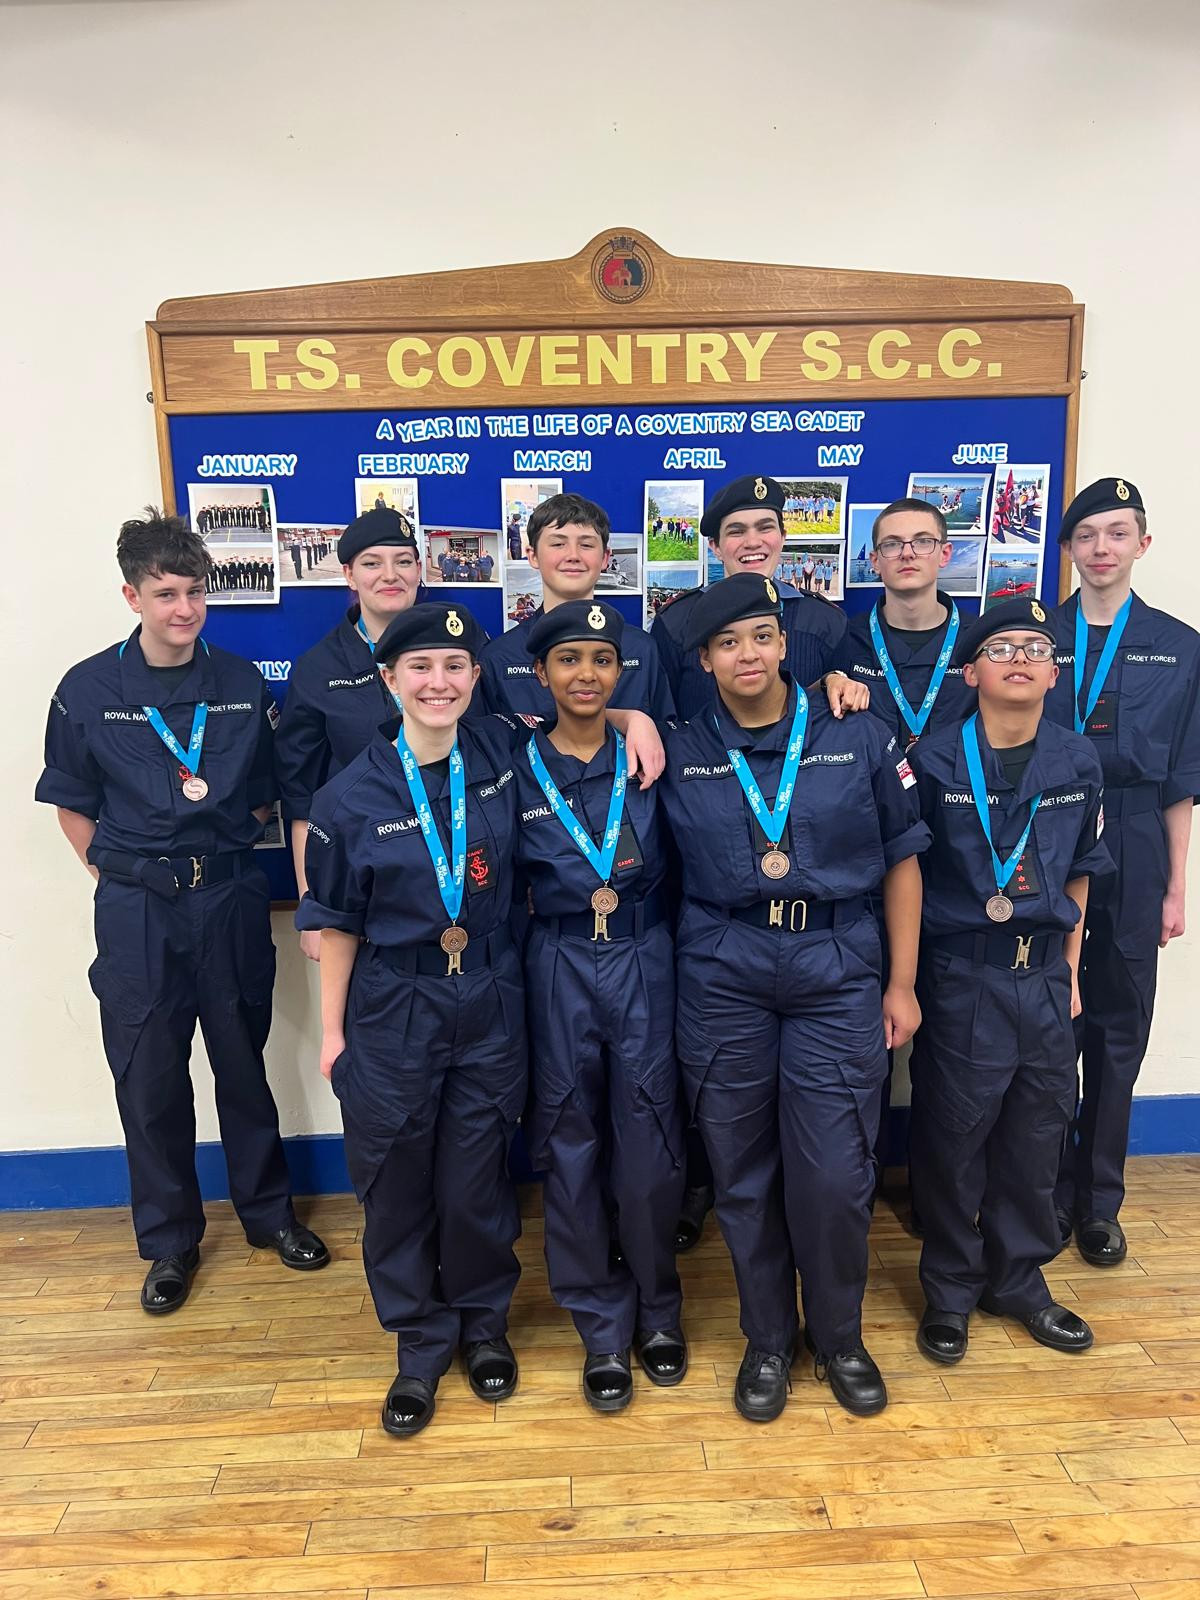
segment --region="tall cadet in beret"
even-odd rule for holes
[[[681,1291],[674,1258],[674,1235],[684,1182],[681,1091],[674,1047],[673,939],[666,887],[667,843],[655,785],[643,788],[629,781],[625,740],[606,720],[606,709],[620,682],[626,626],[616,610],[592,598],[562,602],[536,619],[525,635],[530,662],[554,709],[550,722],[529,735],[515,760],[518,816],[517,868],[530,889],[532,924],[524,958],[530,1011],[531,1105],[527,1126],[533,1163],[544,1172],[545,1247],[551,1292],[571,1314],[584,1346],[583,1395],[588,1404],[604,1413],[623,1409],[632,1398],[631,1346],[650,1382],[671,1387],[684,1379],[688,1356],[680,1324]],[[615,1206],[620,1251],[610,1257],[610,1211]]]
[[[512,726],[497,718],[465,723],[485,636],[466,608],[430,602],[401,612],[387,626],[375,652],[387,688],[403,708],[311,801],[306,858],[307,891],[297,913],[297,927],[321,934],[322,1069],[342,1105],[348,1170],[365,1212],[363,1251],[368,1282],[382,1327],[397,1334],[398,1372],[383,1405],[382,1426],[399,1437],[417,1433],[432,1419],[438,1382],[460,1349],[471,1389],[487,1404],[509,1397],[517,1385],[517,1364],[506,1336],[509,1306],[520,1270],[513,1249],[520,1219],[507,1168],[507,1149],[526,1096],[525,1033],[520,963],[509,930],[516,825]]]
[[[1184,622],[1143,602],[1132,590],[1133,568],[1151,547],[1145,509],[1137,487],[1124,478],[1104,478],[1086,487],[1067,508],[1058,537],[1078,572],[1079,591],[1055,612],[1061,671],[1047,702],[1047,715],[1088,738],[1103,767],[1108,838],[1117,865],[1116,878],[1089,900],[1081,977],[1083,1012],[1075,1033],[1082,1056],[1082,1095],[1056,1192],[1061,1239],[1066,1244],[1073,1228],[1080,1253],[1093,1266],[1112,1266],[1126,1257],[1126,1243],[1119,1219],[1133,1091],[1147,1047],[1155,997],[1158,951],[1184,931],[1186,866],[1193,806],[1200,786],[1200,635]]]
[[[70,669],[53,697],[46,730],[45,764],[35,798],[56,807],[62,831],[99,886],[94,904],[98,955],[90,970],[125,1138],[138,1254],[150,1264],[141,1295],[142,1310],[160,1316],[183,1306],[199,1261],[205,1219],[195,1163],[196,1127],[189,1059],[197,1018],[207,1044],[233,1205],[252,1245],[275,1249],[289,1267],[311,1270],[328,1263],[325,1245],[295,1219],[275,1106],[262,1057],[270,1027],[274,962],[267,882],[252,853],[276,795],[271,756],[276,709],[257,667],[202,640],[211,559],[200,534],[148,507],[148,518],[124,523],[117,544],[125,601],[139,622],[130,637]]]
[[[860,1416],[880,1411],[888,1399],[881,1373],[862,1343],[861,1322],[874,1177],[872,1154],[888,1047],[908,1040],[920,1019],[913,990],[920,914],[920,872],[915,857],[929,843],[906,760],[877,718],[836,716],[788,674],[779,592],[771,579],[746,573],[713,584],[690,605],[684,647],[695,651],[716,689],[714,705],[668,735],[663,801],[681,856],[683,903],[677,931],[677,1045],[687,1092],[713,1162],[718,1217],[733,1259],[747,1349],[735,1384],[734,1405],[750,1421],[773,1421],[786,1405],[790,1365],[800,1336],[795,1273],[801,1276],[806,1344],[840,1404]],[[868,897],[881,886],[891,950],[889,990],[880,994],[880,939]]]
[[[1056,677],[1053,619],[1037,599],[1023,597],[996,606],[962,629],[955,654],[967,683],[978,692],[978,708],[958,727],[945,727],[922,738],[911,753],[924,820],[933,832],[933,847],[922,859],[925,892],[918,990],[923,1020],[916,1038],[910,1166],[925,1233],[919,1270],[927,1304],[917,1335],[919,1349],[944,1365],[960,1361],[967,1350],[969,1317],[976,1307],[1020,1321],[1036,1341],[1060,1351],[1081,1351],[1092,1344],[1092,1332],[1076,1314],[1053,1301],[1040,1268],[1059,1251],[1052,1191],[1074,1097],[1073,1017],[1079,1010],[1078,975],[1090,877],[1112,871],[1104,840],[1100,765],[1085,739],[1043,717],[1043,703]]]
[[[843,611],[813,593],[801,593],[774,577],[780,562],[784,537],[782,486],[774,478],[752,473],[727,484],[709,500],[701,520],[701,533],[722,563],[726,577],[737,574],[772,577],[782,601],[782,626],[786,642],[785,666],[798,684],[812,685],[822,678],[831,703],[850,710],[866,707],[868,696],[840,676],[848,661],[845,651],[847,624]],[[712,682],[700,663],[698,652],[684,642],[693,633],[690,617],[704,590],[698,588],[680,596],[661,611],[651,628],[679,715],[689,719],[714,705]]]
[[[304,863],[308,819],[313,795],[368,745],[379,723],[392,714],[394,703],[376,667],[374,648],[392,619],[408,611],[419,597],[421,576],[419,547],[411,524],[405,516],[389,508],[371,508],[349,524],[338,541],[337,554],[349,587],[356,598],[339,624],[293,663],[276,743],[276,760],[284,820],[289,827],[299,892],[305,892]],[[319,936],[313,931],[301,935],[301,946],[311,959],[318,959]]]

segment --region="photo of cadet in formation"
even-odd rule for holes
[[[784,494],[782,511],[785,534],[791,537],[808,538],[840,535],[842,528],[842,510],[846,500],[847,480],[843,478],[815,481],[781,480]]]
[[[268,883],[253,854],[277,794],[272,748],[277,712],[257,667],[202,640],[211,558],[201,537],[182,521],[148,508],[146,519],[124,523],[117,544],[125,601],[139,622],[130,637],[69,669],[52,700],[36,800],[56,806],[62,832],[97,885],[95,904],[97,956],[89,972],[124,1133],[138,1252],[150,1264],[141,1293],[141,1308],[154,1316],[176,1312],[189,1296],[206,1223],[195,1163],[196,1127],[189,1059],[197,1021],[209,1055],[232,1203],[252,1247],[277,1251],[286,1267],[313,1271],[330,1260],[322,1241],[297,1220],[263,1053],[271,1023],[275,964]]]
[[[260,550],[244,550],[235,555],[217,555],[213,557],[206,582],[206,591],[212,604],[251,603],[274,603],[278,600],[274,549],[268,548]]]
[[[337,584],[343,581],[341,567],[336,556],[336,546],[342,530],[340,526],[320,524],[281,524],[278,530],[281,580],[284,586],[305,583]]]
[[[226,544],[260,544],[273,541],[275,528],[274,499],[271,487],[263,485],[221,483],[217,484],[188,484],[190,524],[211,548]]]

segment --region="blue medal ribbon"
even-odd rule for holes
[[[616,745],[613,785],[602,843],[598,848],[581,822],[568,807],[549,772],[533,736],[529,739],[526,749],[531,768],[553,813],[603,883],[607,884],[611,876],[621,825],[627,781],[627,761],[624,737],[614,729]]]
[[[785,828],[794,792],[796,777],[806,737],[809,704],[806,692],[797,686],[797,702],[774,809],[769,808],[748,764],[741,751],[728,748],[727,754],[749,805],[772,848],[776,850]],[[718,735],[721,726],[717,723]]]
[[[401,727],[396,736],[395,744],[447,915],[452,924],[457,922],[461,909],[465,878],[467,847],[466,801],[464,764],[457,738],[450,753],[449,766],[452,837],[451,841],[452,867],[448,860],[437,829],[420,769]]]
[[[1042,799],[1041,791],[1031,800],[1029,816],[1021,836],[1007,860],[1002,863],[993,844],[987,792],[978,740],[977,711],[963,723],[961,737],[975,808],[991,854],[997,894],[1002,894],[1014,872],[1027,844],[1034,817]]]
[[[364,626],[360,615],[355,624],[357,630],[371,652],[374,655],[376,647],[375,643],[371,640]]]
[[[870,612],[869,623],[872,642],[876,656],[888,686],[913,739],[918,738],[923,733],[935,703],[951,660],[960,625],[959,613],[955,604],[951,602],[950,617],[943,646],[936,661],[927,691],[918,711],[914,711],[903,690],[895,667],[891,660],[878,617],[879,605],[878,600]]]
[[[174,757],[194,778],[197,774],[203,747],[208,711],[207,702],[198,702],[195,708],[191,732],[187,749],[183,748],[173,732],[167,725],[158,708],[146,705],[142,707],[148,721],[160,739]]]
[[[1080,698],[1084,691],[1088,638],[1088,625],[1082,609],[1081,597],[1078,603],[1075,628],[1074,683],[1074,705],[1075,731],[1082,734],[1099,698],[1109,671],[1114,661],[1130,615],[1133,597],[1131,593],[1114,618],[1099,659],[1091,685],[1087,692],[1082,713],[1080,709]]]

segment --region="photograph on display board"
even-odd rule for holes
[[[702,480],[647,480],[644,484],[644,522],[647,543],[646,558],[649,563],[691,562],[695,568],[700,564],[700,521],[703,509],[704,487]]]
[[[678,596],[698,586],[695,564],[648,566],[646,570],[645,609],[644,628],[649,629],[660,611]]]
[[[1040,587],[1042,556],[1042,546],[1020,549],[1015,547],[997,546],[988,541],[983,583],[981,610],[985,612],[1013,598],[1037,595]]]
[[[984,517],[990,473],[942,473],[931,471],[911,473],[908,484],[908,497],[922,500],[939,510],[945,518],[949,532],[985,532]]]
[[[562,478],[540,478],[536,479],[502,479],[501,484],[501,524],[507,561],[520,562],[528,559],[527,524],[532,511],[545,500],[562,492]]]
[[[642,586],[641,558],[642,540],[638,534],[612,533],[603,566],[597,578],[596,587],[597,592],[637,594],[641,592]]]
[[[281,811],[281,802],[276,800],[265,824],[262,838],[252,848],[264,850],[290,848],[290,842],[285,832]]]
[[[345,580],[337,555],[337,545],[344,528],[339,524],[295,523],[279,525],[278,532],[280,577],[284,587],[299,584],[322,584],[343,585]]]
[[[982,587],[984,562],[987,540],[980,536],[960,536],[950,540],[950,553],[946,566],[941,569],[938,576],[938,588],[953,596],[980,596]]]
[[[534,614],[543,603],[543,587],[541,574],[527,562],[506,561],[504,571],[504,627],[507,631]]]
[[[426,585],[484,585],[499,586],[501,582],[500,538],[499,531],[437,526],[425,526],[422,531],[425,554],[423,580]]]
[[[274,545],[239,545],[228,547],[222,545],[209,549],[215,565],[207,583],[207,601],[209,605],[266,605],[279,603],[279,590],[276,551]]]
[[[991,509],[988,530],[989,536],[996,544],[1016,547],[1044,542],[1051,468],[1044,465],[1001,465],[997,467],[993,483]]]
[[[784,493],[783,519],[785,536],[804,538],[835,536],[840,537],[843,531],[843,510],[847,501],[848,479],[844,477],[811,479],[801,479],[775,475]]]
[[[826,599],[837,601],[843,598],[843,548],[840,541],[827,542],[815,540],[796,541],[788,539],[785,543],[779,565],[774,575],[781,582],[790,585],[799,592],[819,595]]]
[[[702,569],[701,583],[710,584],[720,581],[725,575],[723,564],[718,553],[706,541],[705,554],[705,559]]]
[[[416,479],[360,479],[355,479],[355,514],[360,515],[372,509],[389,509],[398,512],[408,523],[416,539],[418,537],[419,521],[418,483]]]
[[[885,508],[885,503],[855,503],[847,508],[847,543],[846,588],[882,587],[882,581],[872,566],[870,557],[873,547],[873,529],[875,520]]]

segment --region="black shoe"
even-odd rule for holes
[[[685,1253],[695,1247],[702,1235],[706,1216],[714,1204],[714,1189],[710,1186],[685,1189],[675,1233],[674,1245],[676,1253]]]
[[[790,1389],[790,1357],[784,1354],[764,1351],[748,1345],[739,1369],[734,1392],[735,1407],[742,1417],[753,1422],[767,1423],[777,1419],[785,1407]]]
[[[587,1354],[583,1365],[582,1380],[584,1397],[592,1408],[603,1413],[613,1413],[627,1408],[633,1396],[633,1380],[628,1352],[615,1352],[604,1354]]]
[[[814,1371],[818,1381],[828,1380],[835,1398],[843,1408],[855,1415],[866,1416],[877,1414],[887,1406],[888,1398],[885,1383],[876,1364],[860,1341],[846,1350],[832,1355],[819,1352],[806,1328],[804,1336],[805,1345],[814,1356]]]
[[[688,1369],[688,1354],[686,1342],[682,1333],[677,1327],[668,1331],[642,1332],[635,1334],[634,1349],[640,1365],[647,1378],[657,1386],[670,1387],[681,1383]]]
[[[956,1364],[964,1358],[968,1343],[968,1316],[959,1313],[933,1310],[927,1306],[922,1316],[916,1335],[917,1348],[927,1357],[942,1364]]]
[[[308,1228],[294,1220],[286,1226],[267,1238],[246,1238],[254,1249],[274,1249],[285,1266],[298,1270],[317,1270],[327,1265],[330,1260],[329,1251],[321,1239]]]
[[[1078,1224],[1076,1236],[1080,1255],[1090,1264],[1100,1267],[1109,1267],[1117,1265],[1125,1259],[1127,1254],[1127,1242],[1119,1223],[1114,1219],[1089,1217]]]
[[[175,1311],[184,1304],[189,1294],[193,1275],[197,1269],[200,1257],[199,1247],[195,1246],[182,1253],[155,1260],[149,1268],[141,1292],[140,1302],[143,1310],[151,1315],[164,1315]]]
[[[1071,1211],[1064,1207],[1056,1206],[1055,1213],[1061,1247],[1065,1248],[1070,1242],[1074,1228],[1074,1221]]]
[[[381,1423],[384,1430],[393,1436],[408,1437],[416,1434],[426,1427],[434,1415],[436,1384],[432,1385],[418,1378],[397,1374],[386,1397],[381,1414]]]
[[[462,1355],[471,1389],[477,1397],[489,1403],[506,1400],[515,1392],[518,1384],[518,1367],[515,1355],[506,1336],[495,1339],[464,1344]]]
[[[1032,1313],[1007,1313],[998,1308],[990,1298],[982,1298],[979,1303],[980,1309],[993,1316],[1010,1315],[1024,1326],[1034,1340],[1049,1348],[1068,1353],[1078,1353],[1089,1349],[1094,1343],[1093,1332],[1084,1320],[1058,1303],[1054,1302]]]

